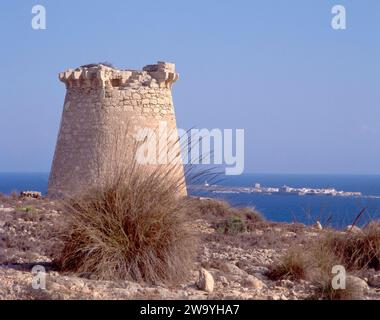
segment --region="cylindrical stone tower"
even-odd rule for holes
[[[178,136],[171,91],[172,84],[178,79],[174,64],[162,62],[144,67],[142,71],[120,70],[102,64],[86,65],[73,70],[68,70],[59,74],[59,79],[65,83],[67,90],[56,148],[49,180],[48,194],[52,196],[70,195],[81,192],[96,185],[103,183],[106,178],[114,173],[116,167],[129,164],[125,161],[132,161],[130,157],[126,158],[124,154],[135,152],[134,138],[139,129],[147,130],[158,134],[165,129],[165,135],[174,135]],[[180,158],[180,148],[179,141],[174,141],[165,152],[174,154]],[[180,168],[173,173],[184,180],[184,173],[181,163]],[[166,162],[147,161],[148,166],[162,165]],[[163,150],[153,150],[153,154],[162,153]],[[159,144],[162,149],[162,143],[151,145],[153,149]],[[185,187],[180,193],[186,195]]]

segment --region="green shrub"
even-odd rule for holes
[[[26,206],[24,207],[16,208],[17,211],[24,212],[28,213],[36,211],[35,210],[35,208],[31,206]]]
[[[246,221],[241,218],[242,217],[236,216],[232,216],[227,218],[223,221],[218,224],[217,227],[218,232],[222,232],[221,233],[233,235],[247,231],[247,228]]]
[[[241,216],[246,222],[248,231],[251,231],[255,229],[256,224],[263,222],[265,220],[261,213],[253,209],[249,208],[240,208],[236,209],[240,217]]]

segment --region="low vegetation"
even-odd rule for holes
[[[200,219],[200,218],[209,220],[214,221],[217,219],[224,218],[232,215],[232,209],[230,205],[226,202],[222,200],[213,199],[207,198],[194,198],[190,201],[192,201],[193,209],[192,216],[195,218]]]
[[[137,167],[117,175],[116,179],[103,187],[94,189],[80,196],[64,201],[64,212],[67,217],[68,222],[66,226],[67,233],[64,239],[64,249],[56,261],[62,271],[83,274],[89,274],[96,279],[119,280],[130,280],[153,283],[161,282],[168,283],[173,283],[185,277],[192,265],[196,242],[188,223],[188,218],[192,209],[190,202],[186,199],[178,197],[178,190],[181,186],[176,182],[168,179],[166,170],[156,170],[150,174]]]
[[[305,254],[301,248],[297,248],[295,249],[291,249],[285,253],[277,263],[271,266],[267,275],[270,279],[274,280],[287,279],[292,280],[296,280],[305,279],[308,271],[309,262]]]
[[[325,237],[324,244],[326,250],[331,251],[335,256],[339,257],[342,262],[348,270],[360,270],[370,268],[377,270],[380,270],[380,221],[370,223],[362,229],[356,232],[351,231],[344,233],[331,232]]]
[[[232,216],[225,219],[217,225],[217,231],[226,234],[235,235],[239,233],[246,232],[247,230],[247,226],[245,220],[238,216]]]
[[[26,207],[22,207],[16,208],[16,211],[19,211],[29,213],[35,211],[35,208],[31,206],[24,206]]]
[[[272,280],[288,279],[295,280],[306,279],[314,283],[316,289],[312,296],[313,299],[327,299],[332,300],[361,299],[363,296],[363,290],[360,285],[360,281],[354,281],[355,277],[349,276],[349,273],[357,275],[361,275],[369,269],[380,270],[380,223],[376,221],[369,224],[362,229],[349,230],[345,232],[330,230],[324,231],[320,236],[317,241],[308,243],[302,247],[297,249],[291,248],[271,267],[267,275]],[[347,271],[347,280],[345,289],[333,289],[332,284],[333,275],[332,268],[337,265],[342,265]]]
[[[193,211],[192,216],[196,218],[201,218],[210,222],[217,231],[226,234],[234,235],[253,230],[258,223],[264,222],[263,216],[255,210],[250,208],[238,208],[230,206],[226,201],[206,198],[201,198],[199,199],[192,199]]]

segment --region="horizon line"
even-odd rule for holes
[[[239,175],[229,175],[232,177],[236,177],[246,175],[354,175],[361,176],[359,175],[366,176],[371,175],[373,176],[380,175],[380,173],[340,173],[322,172],[318,172],[314,173],[310,172],[299,172],[301,173],[293,172],[245,172]],[[50,174],[50,171],[0,171],[0,174]],[[224,175],[226,174],[222,174],[220,175]]]

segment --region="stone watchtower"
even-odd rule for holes
[[[59,74],[59,79],[65,83],[67,90],[56,148],[49,180],[48,193],[55,196],[75,193],[103,182],[106,176],[112,175],[116,167],[122,164],[129,166],[124,154],[131,150],[136,128],[146,128],[156,131],[164,122],[168,132],[178,136],[171,91],[172,84],[178,79],[174,64],[162,62],[156,64],[145,66],[142,71],[126,70],[119,70],[103,64],[97,64],[82,66],[74,70],[70,69]],[[171,147],[176,155],[180,157],[180,146],[177,140]],[[183,167],[180,162],[179,169],[173,174],[180,175],[180,179],[184,179]],[[186,190],[183,190],[182,195],[186,195]],[[148,166],[153,167],[150,162]]]

